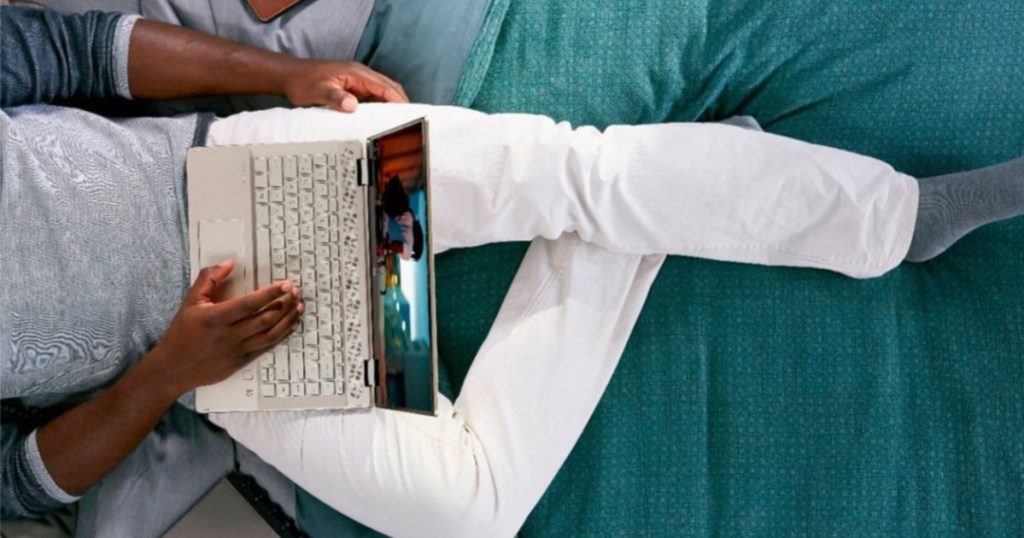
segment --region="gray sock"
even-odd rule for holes
[[[920,179],[920,202],[911,246],[905,260],[913,262],[924,262],[940,254],[962,237],[976,228],[988,223],[1024,214],[1024,156],[1011,161],[981,169]]]

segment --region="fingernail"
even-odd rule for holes
[[[301,289],[299,286],[295,286],[292,288],[292,292],[295,297],[299,298],[301,293]]]
[[[301,315],[304,312],[305,308],[305,306],[303,302],[301,302],[297,304],[296,309]]]

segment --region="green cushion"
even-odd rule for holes
[[[903,266],[882,278],[862,282],[819,271],[757,267],[672,257],[661,272],[615,376],[575,450],[521,531],[523,536],[704,535],[1024,535],[1024,404],[1024,219],[1018,218],[978,230],[932,263]],[[905,0],[896,4],[861,0],[726,0],[703,2],[513,0],[491,11],[502,22],[493,42],[478,42],[458,93],[459,103],[490,111],[529,111],[594,125],[659,121],[713,120],[737,114],[753,114],[767,130],[881,157],[910,174],[927,175],[985,165],[1024,154],[1024,11],[1017,0]],[[512,243],[450,253],[437,260],[439,346],[456,392],[487,330],[526,246]]]

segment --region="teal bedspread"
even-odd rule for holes
[[[671,258],[659,276],[620,367],[577,447],[523,528],[522,536],[753,535],[1023,536],[1024,525],[1024,217],[983,228],[931,263],[902,266],[883,278],[860,282],[820,271],[755,267],[683,258]],[[912,174],[923,176],[976,167],[1024,155],[1024,13],[1019,0],[904,0],[896,3],[861,0],[710,1],[495,0],[457,92],[458,103],[489,111],[530,111],[590,124],[714,120],[738,114],[753,114],[768,131],[877,156]],[[511,243],[450,253],[437,259],[439,343],[454,394],[507,289],[525,245]]]

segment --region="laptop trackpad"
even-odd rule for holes
[[[241,219],[219,219],[215,220],[198,220],[198,254],[200,266],[207,267],[231,260],[235,262],[235,268],[226,280],[218,288],[214,299],[218,301],[243,295],[248,291],[246,284],[248,281],[247,276],[245,224]]]

